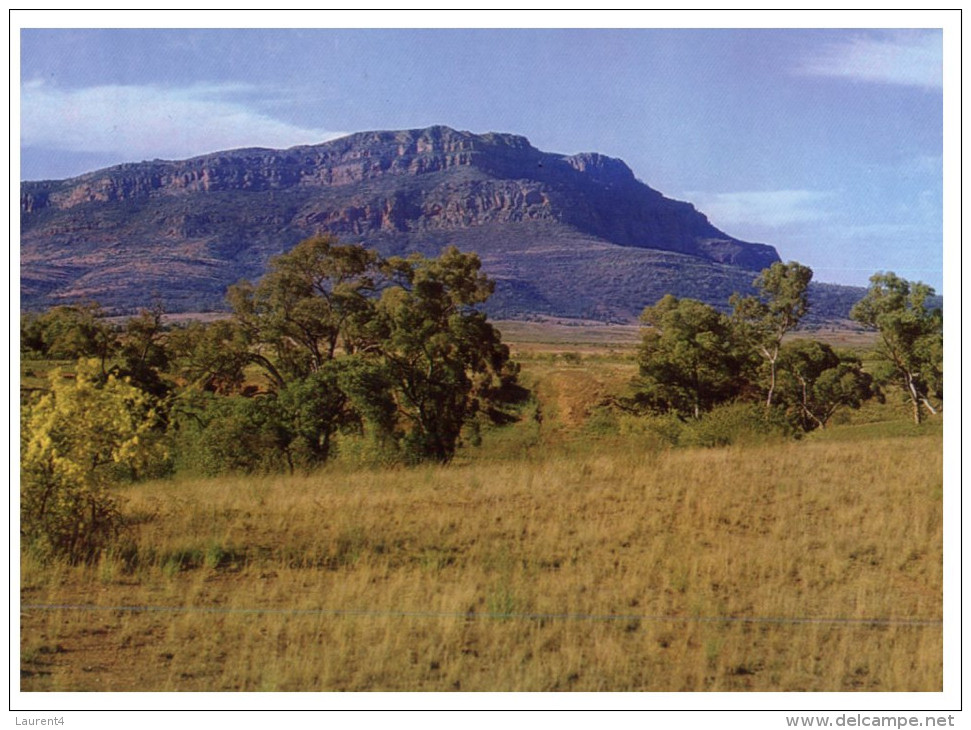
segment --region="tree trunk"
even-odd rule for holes
[[[763,349],[763,353],[770,365],[770,381],[765,406],[767,411],[771,409],[774,396],[774,391],[776,384],[776,378],[777,362],[779,354],[778,345],[774,352],[770,352],[766,349]]]
[[[800,405],[804,415],[808,416],[811,420],[816,422],[819,427],[823,430],[825,430],[825,422],[823,421],[813,413],[809,406],[808,384],[805,378],[798,375],[796,375],[802,386],[802,401]]]
[[[771,408],[774,394],[776,374],[775,362],[770,360],[770,382],[765,405],[767,410]]]
[[[921,425],[921,399],[914,384],[913,379],[910,373],[907,373],[906,379],[909,395],[912,402],[913,417],[916,425]]]

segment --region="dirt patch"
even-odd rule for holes
[[[546,401],[547,409],[560,425],[569,428],[581,427],[589,417],[592,410],[606,395],[606,385],[601,379],[582,369],[553,371],[545,382],[546,392],[541,394],[541,398]]]

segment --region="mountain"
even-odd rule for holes
[[[323,144],[279,150],[243,149],[205,155],[182,161],[155,161],[120,165],[60,181],[23,182],[21,186],[21,304],[26,310],[76,300],[94,300],[120,314],[160,300],[169,312],[224,310],[225,288],[242,278],[258,279],[270,258],[313,234],[331,232],[345,242],[362,242],[386,255],[416,252],[436,256],[447,244],[478,253],[498,288],[488,307],[495,317],[545,315],[628,322],[666,293],[699,298],[722,307],[734,291],[748,291],[756,273],[780,258],[772,246],[741,241],[717,229],[689,203],[672,200],[639,181],[624,162],[592,152],[568,156],[539,151],[522,136],[493,133],[479,135],[438,126],[425,129],[358,133]],[[813,288],[842,317],[861,292],[857,288]]]

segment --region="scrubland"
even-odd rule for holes
[[[634,360],[625,348],[582,348],[568,354],[519,345],[516,352],[536,399],[519,423],[485,434],[481,446],[464,448],[451,465],[387,468],[338,459],[314,474],[159,480],[123,488],[128,531],[113,550],[93,566],[41,565],[26,553],[21,559],[21,690],[28,691],[134,690],[139,691],[560,691],[940,691],[942,687],[942,430],[937,420],[914,428],[890,406],[874,407],[801,440],[754,439],[716,448],[672,447],[632,419],[598,423],[595,404],[633,374]]]

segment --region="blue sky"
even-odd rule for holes
[[[157,158],[174,159],[241,146],[283,147],[320,142],[355,131],[446,125],[474,132],[501,131],[525,135],[538,149],[564,153],[595,151],[624,159],[639,179],[671,197],[690,201],[731,236],[775,245],[783,259],[811,265],[818,281],[863,285],[874,271],[889,270],[943,290],[942,217],[944,141],[941,29],[541,29],[76,29],[22,28],[20,38],[21,179],[62,178],[120,162]]]

